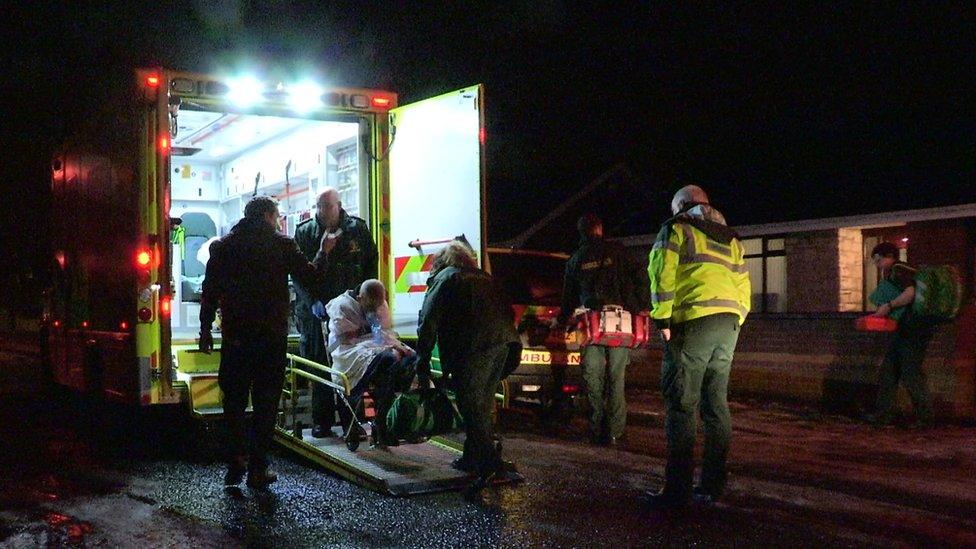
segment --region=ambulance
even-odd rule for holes
[[[90,114],[52,159],[53,286],[46,321],[53,376],[58,383],[108,400],[145,406],[189,402],[197,414],[220,413],[214,356],[194,352],[198,332],[201,289],[210,244],[233,228],[251,196],[268,195],[280,200],[281,230],[293,236],[297,225],[315,215],[316,196],[327,186],[338,189],[344,210],[367,221],[379,249],[379,274],[390,291],[395,327],[403,338],[414,337],[432,255],[449,240],[462,237],[484,258],[485,226],[484,98],[481,84],[402,106],[395,93],[380,90],[338,87],[302,79],[270,79],[241,74],[202,74],[157,68],[137,69],[126,89],[100,94],[94,91]],[[298,332],[291,327],[291,349],[297,349]]]

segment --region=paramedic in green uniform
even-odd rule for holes
[[[646,305],[639,300],[635,274],[621,246],[604,239],[602,221],[593,213],[582,216],[577,223],[581,244],[567,262],[564,275],[563,295],[558,324],[564,324],[578,306],[598,311],[605,305],[618,305],[635,314],[646,309]],[[590,410],[590,436],[593,443],[615,446],[624,433],[627,413],[624,390],[626,368],[630,361],[630,349],[626,347],[612,347],[592,344],[584,347],[581,353],[581,364]]]
[[[750,310],[751,289],[743,248],[735,231],[726,226],[724,217],[709,204],[707,195],[701,188],[689,184],[675,194],[671,206],[674,216],[664,223],[650,252],[648,269],[651,291],[652,317],[666,343],[660,380],[666,407],[665,427],[668,447],[664,489],[660,493],[646,494],[652,506],[662,508],[685,508],[694,500],[709,503],[722,495],[726,482],[726,464],[731,435],[730,415],[727,402],[727,389],[731,365],[741,326]],[[693,456],[696,439],[696,411],[700,413],[705,439],[700,484],[693,488]]]
[[[296,296],[295,313],[300,334],[299,352],[302,357],[323,364],[328,364],[328,356],[323,329],[323,320],[313,314],[312,308],[316,301],[315,294],[323,296],[323,305],[347,291],[357,288],[364,280],[377,278],[378,253],[367,225],[363,219],[348,214],[342,207],[337,189],[330,187],[321,192],[317,199],[317,212],[314,217],[299,224],[296,230],[295,240],[305,257],[310,261],[314,258],[321,245],[326,255],[324,281],[318,288],[310,288],[298,281],[295,285]],[[330,435],[332,426],[335,422],[335,395],[329,387],[314,382],[312,389],[312,436],[322,438]]]
[[[926,349],[934,334],[934,324],[923,320],[914,315],[911,306],[915,297],[915,287],[914,270],[906,264],[897,260],[898,248],[890,242],[881,242],[872,251],[872,259],[881,271],[883,278],[896,286],[902,292],[888,303],[879,304],[875,316],[887,316],[895,309],[906,307],[899,321],[897,330],[882,363],[875,414],[866,417],[869,422],[879,426],[893,423],[895,402],[899,380],[904,383],[915,408],[916,420],[912,427],[925,427],[932,421],[932,406],[922,365]]]
[[[435,255],[422,308],[419,315],[417,351],[418,357],[417,369],[419,373],[429,372],[433,349],[437,343],[443,375],[449,377],[456,394],[458,408],[464,422],[466,435],[462,456],[453,463],[454,468],[476,474],[477,478],[467,494],[476,495],[495,473],[502,472],[511,465],[503,461],[493,433],[492,418],[497,384],[519,365],[521,353],[521,343],[515,328],[511,303],[489,274],[478,267],[476,255],[465,242],[454,240]]]

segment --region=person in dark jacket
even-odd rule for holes
[[[899,289],[901,293],[889,302],[879,304],[875,316],[886,317],[894,310],[905,306],[904,312],[899,320],[897,331],[887,351],[882,364],[875,413],[866,417],[868,422],[878,426],[893,424],[897,390],[900,381],[905,385],[915,409],[916,419],[911,428],[925,428],[931,424],[933,416],[931,398],[929,394],[923,364],[926,349],[935,332],[935,324],[920,318],[914,312],[911,306],[915,299],[915,270],[905,263],[897,260],[899,249],[891,242],[883,242],[874,247],[871,258],[881,271],[883,277]]]
[[[586,214],[578,220],[577,228],[581,238],[579,247],[566,263],[563,296],[558,324],[564,324],[578,306],[599,311],[605,305],[619,305],[634,315],[648,309],[640,299],[642,286],[637,284],[638,271],[627,258],[622,246],[604,239],[602,221],[595,214]],[[615,446],[624,433],[626,421],[626,404],[624,392],[626,366],[630,363],[630,350],[625,347],[610,347],[599,345],[586,345],[581,352],[581,363],[590,409],[590,433],[592,442]]]
[[[211,331],[217,308],[221,310],[222,345],[218,383],[224,395],[223,405],[230,434],[229,466],[225,479],[225,485],[238,485],[247,471],[247,485],[256,488],[263,488],[276,480],[276,475],[268,470],[266,454],[271,442],[285,372],[290,298],[288,284],[289,274],[313,288],[320,282],[324,253],[315,258],[314,265],[308,262],[292,239],[277,232],[279,212],[275,199],[263,196],[252,199],[246,206],[243,219],[232,228],[230,233],[212,244],[202,289],[199,347],[204,352],[212,352],[214,343]],[[245,413],[249,393],[254,411],[250,446],[245,444]]]
[[[476,493],[487,484],[490,477],[505,466],[494,440],[492,422],[495,387],[520,363],[521,343],[515,328],[511,304],[489,274],[478,268],[475,254],[465,243],[455,240],[436,254],[419,318],[417,351],[418,355],[418,371],[428,371],[435,342],[439,347],[439,356],[443,374],[449,376],[456,392],[459,410],[464,420],[466,435],[463,454],[454,464],[456,468],[478,474],[478,478],[472,487],[472,492]]]
[[[315,292],[322,296],[323,304],[350,290],[354,289],[365,280],[377,278],[378,253],[365,220],[347,214],[341,206],[338,192],[333,188],[327,188],[318,196],[316,216],[299,224],[296,230],[295,240],[308,261],[312,261],[321,247],[326,255],[324,280],[318,288],[310,288],[299,282],[296,286],[296,300],[295,313],[300,334],[299,353],[303,357],[321,364],[328,364],[328,353],[326,349],[323,320],[314,315],[311,308],[317,301]],[[335,395],[328,387],[315,383],[312,387],[312,409],[313,423],[312,436],[319,438],[328,436],[335,421]]]

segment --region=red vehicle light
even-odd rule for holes
[[[153,88],[158,87],[160,81],[158,76],[154,75],[149,75],[146,79],[146,85]]]
[[[129,325],[126,321],[122,321],[121,323],[120,321],[119,328],[120,330],[124,331],[128,330],[129,326]]]
[[[150,249],[142,249],[137,252],[135,259],[137,266],[144,268],[148,268],[152,261],[152,255]]]
[[[486,129],[484,128],[480,128],[479,131],[479,141],[482,145],[486,143]]]
[[[373,106],[380,108],[388,108],[391,102],[390,98],[384,97],[372,97],[371,101]]]
[[[169,136],[165,135],[160,137],[159,142],[159,150],[164,153],[168,152],[170,148],[170,140]]]
[[[55,328],[59,328],[61,325],[61,324],[60,320],[55,320],[53,321],[53,325]]]
[[[138,319],[142,322],[148,322],[152,320],[153,313],[148,307],[144,307],[139,309],[138,314]]]
[[[90,326],[89,325],[88,321],[82,321],[81,323],[81,327],[86,329]]]
[[[579,386],[570,384],[565,384],[560,388],[564,394],[574,394],[579,392]]]
[[[160,301],[160,312],[163,317],[169,317],[171,312],[171,296],[163,296]]]

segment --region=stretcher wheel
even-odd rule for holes
[[[347,435],[345,443],[347,447],[350,452],[355,452],[358,448],[360,444],[359,436],[358,432],[354,432]]]

